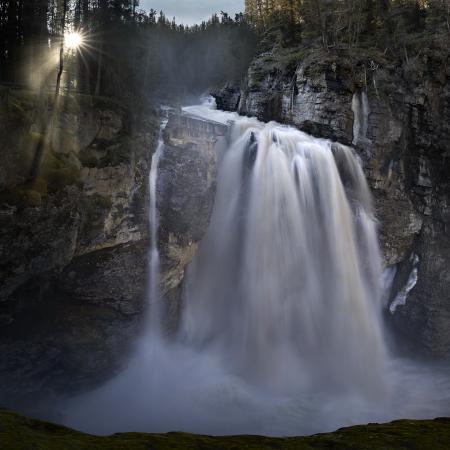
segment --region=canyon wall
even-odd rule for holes
[[[437,357],[450,357],[450,221],[450,61],[448,53],[435,49],[425,49],[415,58],[398,65],[363,54],[350,57],[314,52],[299,57],[295,49],[276,50],[261,55],[254,60],[242,86],[230,84],[214,93],[219,108],[231,110],[266,121],[274,120],[291,125],[316,136],[331,139],[354,147],[360,156],[374,196],[380,235],[380,242],[386,268],[386,278],[395,277],[385,305],[387,321],[406,349]]]
[[[31,92],[2,89],[0,116],[3,127],[0,133],[1,158],[0,189],[0,278],[0,350],[3,356],[0,363],[0,396],[4,403],[33,391],[58,390],[70,391],[110,374],[119,367],[138,327],[145,303],[148,242],[148,176],[152,152],[157,138],[158,122],[155,113],[150,112],[138,118],[130,117],[124,107],[106,99],[77,96],[61,96],[58,111],[54,113]],[[39,150],[42,154],[37,176],[30,178],[30,169]],[[48,120],[46,129],[39,129],[40,114],[44,114]]]
[[[123,106],[107,99],[78,96],[64,96],[56,114],[44,105],[47,128],[38,130],[39,114],[43,113],[42,102],[31,92],[3,89],[1,94],[0,121],[5,125],[0,134],[1,158],[0,171],[0,352],[0,403],[33,411],[35,398],[48,397],[50,393],[69,393],[88,388],[114,375],[132,353],[132,344],[147,325],[149,247],[149,176],[152,157],[160,137],[159,121],[168,111],[151,111],[132,117]],[[160,215],[159,246],[161,250],[161,297],[166,311],[167,329],[172,331],[177,328],[184,274],[208,225],[214,201],[217,164],[215,144],[228,127],[181,115],[179,111],[171,110],[164,134],[164,150],[159,163],[157,193]],[[31,177],[30,170],[39,151],[42,153],[37,176]]]

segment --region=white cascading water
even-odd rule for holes
[[[157,206],[157,192],[158,172],[159,162],[164,150],[164,144],[162,134],[168,121],[165,117],[160,124],[160,129],[157,147],[152,157],[149,179],[149,213],[150,235],[149,272],[149,284],[148,288],[151,304],[149,309],[150,325],[151,329],[159,330],[161,323],[158,305],[158,301],[160,297],[160,259],[158,243],[159,217]]]
[[[369,101],[366,90],[362,90],[353,94],[352,103],[352,111],[354,115],[353,134],[353,144],[355,145],[370,142],[370,141],[367,137],[368,127],[369,123],[368,122],[370,111]]]
[[[160,261],[158,243],[158,229],[159,220],[157,208],[157,178],[159,160],[164,147],[164,144],[161,139],[158,143],[157,149],[152,157],[151,168],[149,182],[149,190],[150,204],[149,208],[150,224],[150,230],[149,281],[149,296],[153,303],[150,307],[150,317],[152,322],[151,327],[159,327],[160,322],[157,311],[157,306],[156,302],[160,295],[159,293],[160,275]]]
[[[153,333],[146,335],[126,369],[103,387],[64,403],[65,424],[90,432],[107,434],[120,431],[164,432],[177,430],[209,434],[236,434],[299,435],[332,430],[347,425],[404,418],[428,418],[450,414],[450,389],[447,373],[441,368],[424,368],[412,362],[388,356],[381,321],[382,304],[381,267],[370,193],[358,160],[351,149],[309,136],[295,129],[274,123],[264,124],[254,120],[212,110],[206,106],[187,107],[184,112],[221,122],[234,121],[229,147],[221,157],[215,206],[210,226],[187,275],[180,333],[172,342],[162,338],[158,325],[151,323]],[[153,223],[157,225],[156,204],[156,173],[152,169],[151,186]]]
[[[385,392],[385,353],[380,324],[381,305],[378,284],[381,268],[369,191],[361,168],[351,150],[324,140],[315,139],[297,130],[272,123],[266,125],[251,119],[241,119],[235,124],[232,134],[232,143],[221,164],[215,208],[208,233],[188,277],[188,288],[183,321],[183,338],[194,345],[214,347],[214,351],[222,355],[232,370],[245,378],[281,391],[298,389],[299,383],[312,390],[325,385],[329,389],[359,391],[365,395],[378,396]]]

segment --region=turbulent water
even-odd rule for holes
[[[380,276],[380,262],[368,188],[358,162],[350,149],[315,139],[292,128],[286,128],[274,123],[264,125],[250,119],[241,119],[234,127],[231,145],[221,165],[215,209],[209,230],[188,279],[188,290],[183,326],[183,339],[200,348],[214,347],[214,351],[225,356],[228,365],[237,373],[253,383],[261,384],[280,392],[297,391],[299,383],[310,390],[325,386],[329,389],[358,391],[365,395],[378,396],[384,393],[385,353],[379,319],[380,305],[378,283]]]
[[[157,432],[180,430],[211,434],[239,434],[296,435],[330,430],[346,425],[404,417],[415,418],[450,414],[450,391],[446,374],[438,368],[423,369],[411,362],[392,358],[386,349],[381,317],[383,291],[380,259],[370,193],[358,159],[350,148],[313,138],[293,128],[225,114],[203,106],[186,108],[184,112],[223,122],[234,121],[228,148],[221,157],[215,206],[209,229],[187,274],[179,336],[169,342],[161,336],[154,323],[125,371],[102,388],[72,400],[66,407],[65,423],[91,432],[104,433],[135,430]],[[153,171],[152,188],[157,175]]]

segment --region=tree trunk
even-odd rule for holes
[[[63,39],[60,45],[59,58],[59,67],[57,75],[56,87],[55,94],[55,104],[60,90],[61,79],[64,68],[64,46]]]
[[[103,41],[102,44],[99,50],[99,54],[97,72],[97,77],[96,81],[95,94],[96,96],[100,95],[101,81],[102,75],[103,49]]]
[[[59,57],[59,67],[57,77],[56,87],[55,94],[55,104],[57,98],[59,94],[60,87],[62,74],[64,69],[64,41],[65,23],[67,8],[67,0],[61,0],[61,4],[62,10],[60,36],[61,39]]]
[[[325,49],[328,49],[328,44],[327,39],[326,32],[322,16],[321,7],[321,3],[320,5],[321,0],[315,0],[316,10],[321,32],[323,45]]]

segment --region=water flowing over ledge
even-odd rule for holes
[[[226,149],[221,152],[215,204],[210,226],[187,275],[178,335],[169,340],[160,334],[159,327],[152,325],[126,370],[105,386],[72,400],[66,408],[65,423],[92,432],[142,431],[159,432],[178,430],[210,434],[236,434],[297,435],[331,430],[342,426],[371,421],[384,421],[401,417],[429,418],[450,413],[450,388],[447,374],[433,367],[434,373],[415,364],[389,356],[381,318],[382,304],[381,267],[370,193],[357,157],[351,148],[312,137],[293,128],[212,110],[210,104],[184,108],[184,113],[215,123],[226,124],[233,122]]]

